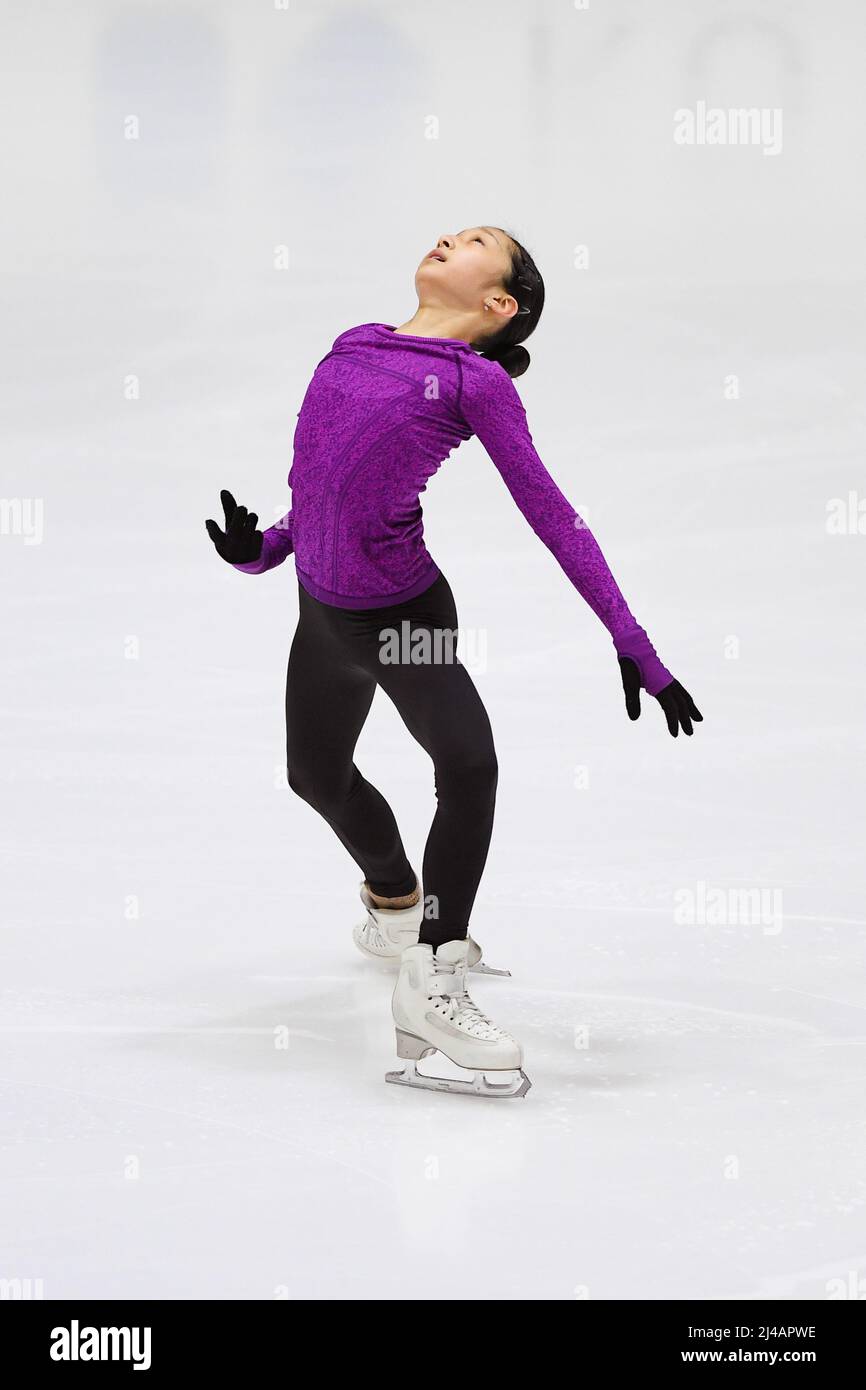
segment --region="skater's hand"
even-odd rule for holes
[[[677,737],[681,726],[686,735],[691,736],[693,732],[692,721],[701,723],[703,719],[690,694],[675,678],[654,697],[662,707],[671,736]],[[619,661],[627,711],[630,719],[637,720],[641,715],[640,696],[641,684],[639,671],[635,662],[626,657],[620,657]]]
[[[260,558],[263,540],[261,531],[257,529],[258,517],[256,513],[247,511],[246,507],[237,505],[230,492],[222,490],[220,495],[225,516],[225,533],[212,518],[206,521],[206,528],[217,551],[224,560],[233,564],[242,564],[254,562]]]

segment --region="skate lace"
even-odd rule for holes
[[[436,976],[452,976],[455,984],[442,998],[444,1016],[457,1026],[465,1028],[471,1035],[488,1040],[495,1040],[505,1038],[509,1036],[492,1021],[479,1007],[467,992],[465,985],[465,972],[440,964],[436,960]]]
[[[374,920],[369,916],[361,926],[361,934],[365,944],[379,950],[384,950],[387,944],[385,939]]]

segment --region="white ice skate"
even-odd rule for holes
[[[521,1044],[495,1025],[477,1006],[466,991],[466,975],[471,946],[468,940],[453,940],[439,947],[435,955],[430,945],[418,944],[404,949],[392,1001],[398,1056],[405,1064],[404,1070],[386,1073],[386,1082],[440,1091],[505,1098],[526,1096],[531,1084],[522,1067],[523,1058]],[[417,1062],[437,1050],[457,1066],[473,1074],[470,1080],[427,1076],[417,1071]]]
[[[402,909],[389,909],[376,906],[363,880],[360,886],[360,898],[366,910],[365,918],[353,928],[353,938],[359,950],[370,958],[398,964],[403,951],[409,946],[417,944],[423,917],[423,898],[414,906]],[[468,967],[479,973],[501,976],[510,976],[510,971],[491,968],[483,962],[481,948],[470,936],[469,941],[470,950]]]

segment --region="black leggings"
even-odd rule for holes
[[[498,770],[489,718],[476,688],[452,647],[450,661],[448,634],[456,641],[457,613],[451,587],[442,573],[426,591],[410,600],[383,608],[351,610],[322,603],[298,584],[300,614],[289,657],[286,696],[288,778],[290,786],[328,822],[359,867],[374,894],[395,898],[414,892],[416,882],[390,805],[353,763],[354,750],[378,685],[389,696],[410,733],[432,758],[438,805],[426,843],[421,879],[426,907],[419,940],[435,946],[467,935],[470,914],[486,860],[492,828]],[[386,628],[402,639],[388,648],[379,636]],[[411,640],[423,628],[429,635]]]

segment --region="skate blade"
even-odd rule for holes
[[[469,967],[470,970],[475,972],[494,976],[507,977],[511,978],[511,972],[508,970],[489,967],[482,959],[474,965]]]
[[[499,1073],[474,1072],[471,1080],[431,1077],[419,1072],[414,1061],[408,1061],[402,1071],[387,1072],[385,1076],[385,1082],[416,1088],[458,1094],[476,1095],[491,1098],[520,1098],[526,1095],[531,1086],[531,1081],[522,1069],[517,1072]],[[507,1079],[491,1082],[490,1077],[500,1075]]]

